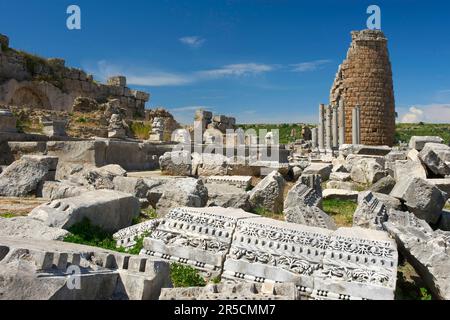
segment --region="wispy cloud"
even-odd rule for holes
[[[418,105],[412,106],[408,108],[398,108],[399,114],[399,122],[404,123],[416,123],[420,122],[433,123],[450,123],[450,102],[445,104],[438,104]]]
[[[95,66],[85,66],[84,68],[104,82],[108,77],[118,75],[123,75],[127,77],[127,83],[131,85],[155,87],[166,86],[178,86],[191,84],[195,82],[211,80],[229,77],[243,77],[253,75],[259,75],[273,70],[277,67],[272,65],[253,63],[230,64],[216,69],[203,70],[184,73],[171,72],[149,68],[122,66],[116,65],[103,60],[98,62]]]
[[[133,67],[127,67],[115,65],[103,60],[98,62],[95,66],[88,66],[84,68],[94,74],[103,81],[112,76],[117,75],[123,75],[127,77],[127,83],[131,85],[159,87],[160,86],[174,86],[190,84],[196,80],[193,77],[189,75],[169,72],[156,70],[149,70],[145,71],[139,70]]]
[[[173,86],[184,85],[192,83],[195,79],[185,75],[163,72],[151,72],[153,73],[148,73],[144,75],[129,75],[127,78],[127,82],[132,85],[147,86]]]
[[[192,48],[198,48],[202,46],[205,42],[206,40],[198,36],[187,36],[179,39],[180,42]]]
[[[242,63],[240,64],[233,64],[227,65],[217,69],[207,70],[199,72],[199,75],[205,77],[217,77],[238,76],[236,77],[242,76],[255,75],[260,74],[274,70],[274,66],[269,65],[265,64],[251,63]]]
[[[315,61],[311,61],[294,64],[291,65],[292,69],[291,71],[296,72],[305,72],[314,71],[322,68],[327,64],[332,62],[332,60],[313,60]]]
[[[213,107],[199,105],[197,106],[189,106],[174,108],[170,109],[170,111],[175,112],[186,112],[195,111],[199,109],[201,109],[211,111],[213,110]]]

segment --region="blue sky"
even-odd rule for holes
[[[366,28],[366,8],[372,4],[380,5],[382,13],[382,28],[389,40],[389,47],[393,68],[396,105],[400,120],[436,122],[450,122],[450,3],[446,1],[375,1],[353,0],[318,1],[262,0],[179,0],[117,1],[95,0],[40,0],[14,1],[0,0],[0,33],[9,35],[11,46],[44,56],[65,58],[67,65],[83,68],[100,80],[112,74],[120,73],[128,76],[130,87],[150,92],[151,99],[146,108],[163,106],[172,111],[178,121],[185,123],[192,122],[195,107],[203,107],[218,113],[237,116],[238,122],[316,122],[318,104],[328,102],[329,91],[339,64],[345,57],[350,41],[350,31]],[[71,4],[79,5],[82,13],[82,30],[70,32],[66,27],[66,9]]]

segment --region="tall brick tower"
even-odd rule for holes
[[[395,103],[391,65],[387,45],[387,40],[381,30],[364,30],[351,32],[352,42],[347,54],[347,57],[340,66],[331,90],[330,97],[331,104],[336,105],[342,98],[345,106],[346,130],[346,143],[352,143],[352,109],[359,104],[361,110],[360,123],[361,143],[369,145],[393,145],[395,133]]]

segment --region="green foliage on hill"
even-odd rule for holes
[[[450,144],[450,124],[428,124],[424,123],[410,124],[402,123],[396,125],[396,131],[395,140],[396,144],[403,142],[408,142],[412,136],[439,136],[444,139],[446,144]],[[243,124],[238,126],[245,130],[252,129],[256,130],[257,134],[261,130],[266,129],[268,132],[274,129],[278,129],[280,134],[280,143],[285,144],[289,143],[301,138],[301,132],[303,124],[286,124]],[[290,136],[292,129],[296,129],[296,134],[294,138]],[[311,128],[315,127],[315,125],[307,125]]]
[[[290,124],[284,123],[286,124],[241,124],[237,125],[245,131],[252,129],[254,129],[258,135],[260,134],[260,130],[266,130],[269,132],[275,129],[279,130],[279,138],[281,144],[286,144],[302,138],[301,131],[302,133],[302,127],[306,124]],[[295,130],[295,136],[291,138],[291,133],[294,128]]]
[[[444,140],[446,144],[450,143],[450,124],[424,124],[426,123],[410,124],[403,123],[401,124],[397,124],[396,129],[396,143],[403,142],[409,142],[411,136],[439,136]]]

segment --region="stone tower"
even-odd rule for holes
[[[377,30],[352,31],[352,42],[347,54],[347,57],[340,66],[331,90],[330,97],[331,104],[336,105],[342,98],[345,106],[345,139],[348,144],[352,143],[352,111],[355,106],[360,106],[360,136],[362,144],[373,145],[393,145],[395,133],[395,104],[391,65],[387,45],[387,40],[382,31]]]

